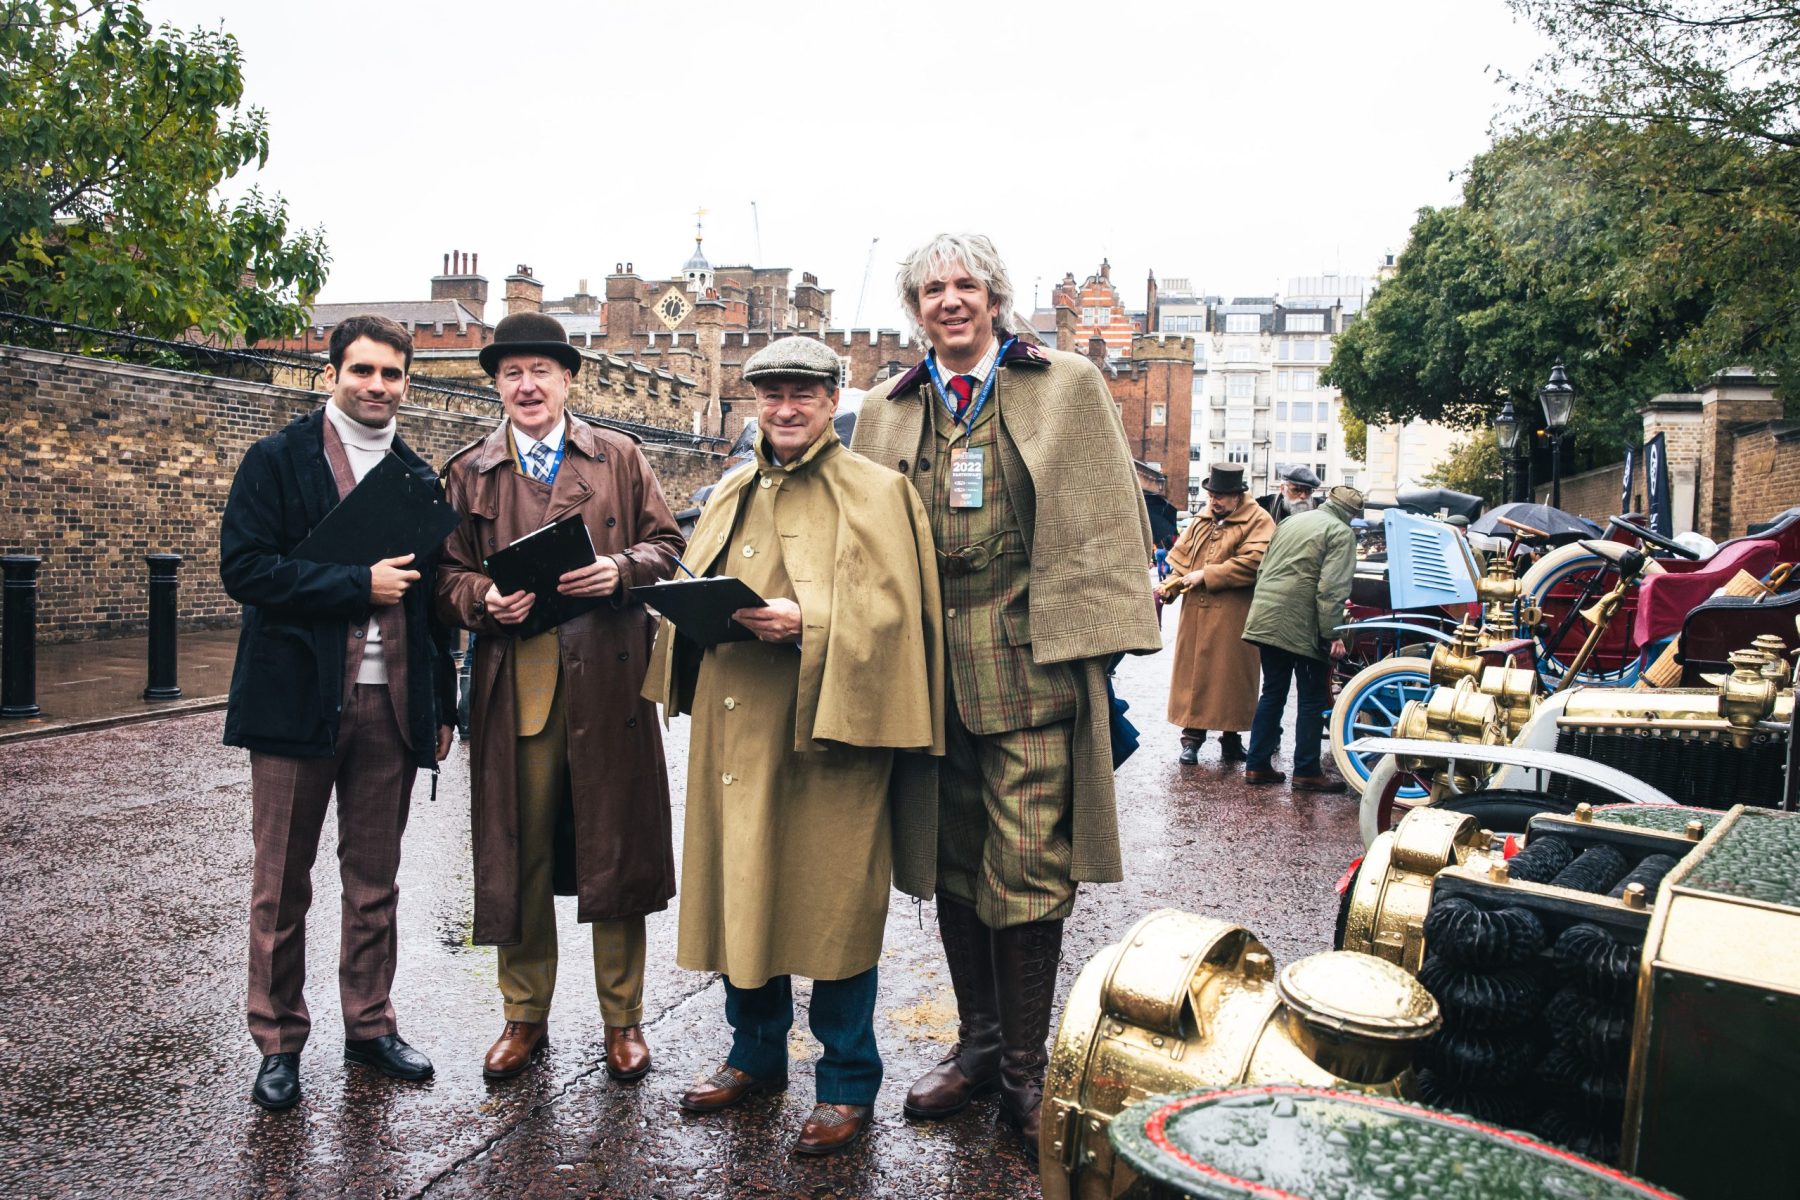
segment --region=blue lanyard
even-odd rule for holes
[[[1007,340],[997,352],[993,366],[977,398],[970,404],[965,417],[959,420],[967,432],[972,432],[972,427],[985,405],[996,382],[1001,364],[1007,352],[1017,340],[1015,336]],[[926,363],[934,386],[951,417],[957,419],[955,401],[946,388],[936,362],[935,349],[927,355]]]
[[[556,450],[549,464],[548,477],[542,481],[549,485],[553,485],[566,449],[568,438],[566,431],[563,443]],[[518,460],[522,471],[527,477],[536,478],[532,474],[523,454],[519,452],[515,439],[515,456]]]

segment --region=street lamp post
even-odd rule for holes
[[[1514,499],[1512,472],[1512,461],[1519,434],[1519,422],[1509,398],[1494,420],[1503,469],[1503,499],[1508,502]]]
[[[1539,392],[1539,398],[1545,415],[1546,425],[1552,443],[1552,482],[1551,507],[1560,508],[1560,451],[1562,436],[1569,422],[1576,393],[1567,378],[1563,363],[1559,359],[1553,367],[1549,381]]]

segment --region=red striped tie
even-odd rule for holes
[[[974,388],[974,377],[970,375],[954,375],[948,382],[949,389],[957,399],[955,414],[957,420],[962,420],[971,400]]]

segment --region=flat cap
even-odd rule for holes
[[[1365,502],[1364,494],[1356,488],[1346,485],[1338,485],[1331,488],[1328,493],[1328,499],[1350,510],[1354,514],[1359,514],[1364,510]]]
[[[769,377],[794,376],[820,380],[835,386],[839,383],[842,367],[839,357],[819,340],[800,336],[790,336],[774,341],[745,361],[742,373],[745,380],[752,382]]]
[[[1288,483],[1314,489],[1321,485],[1321,481],[1315,473],[1303,464],[1294,464],[1278,471],[1278,479]]]

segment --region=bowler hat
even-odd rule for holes
[[[579,372],[581,355],[569,342],[566,331],[556,318],[539,312],[526,311],[510,314],[502,319],[494,329],[494,340],[479,352],[479,363],[491,377],[497,374],[499,362],[503,357],[515,355],[541,355],[552,358],[573,373]]]
[[[754,354],[746,361],[742,369],[742,378],[753,383],[761,379],[786,376],[820,380],[836,387],[842,373],[842,363],[838,356],[821,341],[810,337],[790,336],[776,340]]]
[[[1210,494],[1241,494],[1247,491],[1244,466],[1213,463],[1207,478],[1202,482],[1201,487]]]

